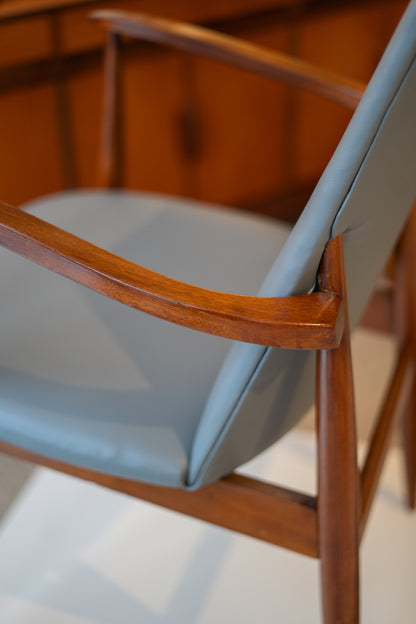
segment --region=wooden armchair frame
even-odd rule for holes
[[[328,242],[319,270],[316,292],[306,295],[281,298],[244,297],[209,291],[170,279],[127,261],[6,204],[0,204],[0,244],[31,260],[118,301],[186,327],[235,339],[284,348],[317,350],[318,493],[316,497],[233,473],[211,485],[192,492],[145,484],[96,472],[47,458],[1,442],[0,451],[51,468],[260,539],[321,560],[323,611],[324,624],[359,624],[359,545],[372,503],[394,423],[403,414],[409,505],[414,508],[416,487],[415,334],[411,321],[415,317],[416,293],[412,272],[416,264],[412,242],[416,234],[415,217],[411,220],[398,248],[395,298],[399,347],[397,362],[376,423],[363,468],[359,469],[357,462],[353,381],[342,238]],[[298,62],[221,35],[213,35],[200,28],[116,12],[95,12],[109,32],[106,66],[107,87],[105,92],[104,139],[101,162],[102,180],[111,186],[116,180],[117,107],[113,89],[117,81],[116,46],[119,35],[141,36],[224,60],[319,92],[353,106],[358,102],[362,88]]]
[[[224,34],[216,33],[195,25],[181,23],[176,21],[119,11],[100,10],[92,13],[91,17],[100,21],[107,32],[107,38],[105,60],[104,110],[102,132],[102,143],[98,171],[98,184],[102,186],[120,186],[122,165],[121,130],[121,95],[118,56],[119,41],[122,36],[134,37],[210,58],[301,88],[306,89],[354,109],[360,101],[365,86],[357,81],[346,79],[334,73],[317,67],[284,54],[269,50]]]

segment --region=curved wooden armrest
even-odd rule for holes
[[[272,78],[280,80],[294,86],[312,91],[354,109],[360,101],[365,85],[353,80],[345,78],[284,54],[275,52],[224,34],[218,33],[202,27],[168,19],[151,17],[142,14],[111,10],[99,10],[92,13],[90,17],[101,21],[106,29],[113,33],[148,40],[204,56]]]
[[[251,297],[221,293],[186,284],[159,274],[126,260],[18,209],[0,202],[0,244],[21,255],[93,290],[132,307],[158,317],[190,328],[236,340],[286,348],[323,349],[336,347],[339,343],[343,329],[343,308],[340,298],[330,293],[317,293],[284,298]]]

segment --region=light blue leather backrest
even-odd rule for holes
[[[327,241],[343,233],[351,325],[355,325],[361,314],[373,285],[402,229],[416,196],[416,1],[412,0],[371,81],[337,149],[295,227],[260,290],[262,296],[283,296],[309,292],[314,286],[318,265]],[[196,487],[215,479],[252,457],[275,441],[297,422],[313,398],[315,353],[266,348],[236,343],[231,349],[213,388],[194,440],[188,479],[189,487]]]

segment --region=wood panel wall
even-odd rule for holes
[[[93,6],[106,6],[139,9],[216,26],[277,50],[283,50],[367,82],[407,3],[402,0],[310,0],[302,3],[292,0],[211,0],[210,4],[179,0],[111,2],[42,0],[45,7],[33,0],[7,0],[0,7],[0,198],[16,205],[43,194],[65,188],[95,186],[102,84],[101,70],[103,33],[87,16]],[[350,117],[340,106],[219,64],[142,44],[125,47],[123,73],[125,170],[123,186],[180,194],[216,202],[272,212],[278,204],[284,215],[293,218],[327,162]]]

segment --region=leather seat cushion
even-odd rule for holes
[[[0,437],[5,441],[48,456],[88,468],[134,479],[180,487],[186,483],[189,456],[196,428],[212,385],[230,346],[228,340],[203,334],[156,319],[99,295],[1,248],[0,383]],[[288,234],[289,228],[272,220],[189,201],[128,192],[91,191],[57,194],[25,206],[38,216],[111,251],[163,274],[211,289],[254,295]]]

